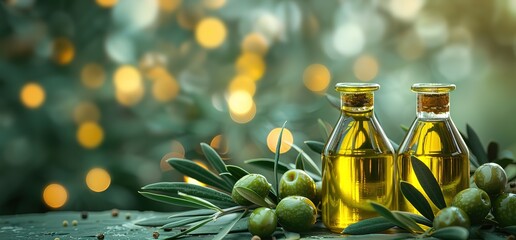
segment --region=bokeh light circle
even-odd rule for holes
[[[307,67],[304,71],[303,76],[303,80],[304,84],[310,91],[317,92],[322,92],[326,90],[329,84],[331,79],[331,75],[328,69],[324,65],[320,64],[312,64]]]
[[[89,88],[94,89],[98,88],[102,86],[105,80],[105,74],[104,70],[102,66],[96,63],[89,63],[82,68],[81,73],[81,81],[83,85]]]
[[[365,37],[364,33],[362,29],[358,24],[352,22],[346,23],[336,29],[333,39],[333,44],[336,51],[340,54],[347,57],[356,55],[360,53],[363,49],[365,45]]]
[[[353,67],[353,71],[356,78],[362,81],[370,81],[376,77],[379,71],[379,64],[377,60],[377,59],[370,55],[361,55],[355,62]]]
[[[262,78],[264,74],[266,69],[266,65],[262,57],[256,53],[248,52],[244,52],[237,60],[236,65],[236,69],[238,74],[247,76],[255,81],[256,81]]]
[[[86,176],[85,181],[88,187],[91,191],[98,192],[102,192],[108,189],[111,183],[111,177],[110,175],[105,169],[101,168],[94,168],[90,170],[89,170]]]
[[[79,144],[83,147],[87,149],[93,149],[99,146],[102,142],[104,138],[104,132],[102,128],[98,123],[94,122],[85,122],[81,124],[80,125],[77,131],[76,137]]]
[[[289,144],[293,144],[294,140],[293,136],[290,130],[286,128],[284,128],[282,136],[282,138],[280,150],[280,154],[281,154],[285,153],[291,149],[291,145]],[[270,151],[271,151],[276,154],[276,148],[280,132],[281,132],[281,128],[273,128],[269,133],[267,137],[267,145]]]
[[[224,24],[219,18],[210,17],[201,20],[197,25],[195,31],[195,37],[198,43],[205,48],[209,49],[213,49],[219,47],[223,43],[225,39],[227,34],[226,32],[226,28]]]
[[[24,105],[29,108],[34,109],[39,107],[44,103],[46,96],[44,88],[39,84],[34,82],[30,82],[30,83],[25,84],[22,88],[20,92],[20,99],[23,104]]]
[[[48,185],[44,188],[43,195],[43,200],[46,205],[52,208],[59,208],[61,207],[67,202],[68,198],[68,193],[66,189],[63,185],[55,183],[53,183]]]
[[[248,112],[252,109],[253,102],[253,98],[252,97],[248,92],[244,91],[237,91],[232,93],[231,93],[228,98],[228,103],[230,111],[236,114],[242,115],[247,113]]]

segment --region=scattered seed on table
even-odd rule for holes
[[[113,217],[118,217],[119,213],[119,210],[115,208],[116,209],[112,209],[111,214]]]
[[[77,226],[78,225],[78,221],[77,220],[73,220],[72,223],[73,226]]]
[[[103,233],[99,233],[97,236],[97,239],[99,240],[103,240],[104,238],[104,234]]]
[[[62,222],[62,226],[64,227],[67,227],[69,223],[67,222],[69,221],[65,220]]]
[[[172,228],[164,228],[163,230],[166,232],[168,232],[172,231]]]
[[[131,217],[131,214],[129,213],[128,212],[125,216],[125,217],[128,221]]]
[[[253,240],[261,240],[261,238],[259,236],[255,235],[250,239]]]
[[[60,240],[60,238],[54,238],[54,240]]]
[[[83,219],[87,219],[88,217],[88,212],[84,211],[82,212],[81,213],[81,218]]]
[[[160,234],[158,233],[160,232],[153,232],[152,236],[153,236],[154,239],[158,239]]]

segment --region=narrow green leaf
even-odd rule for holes
[[[513,235],[516,235],[516,225],[512,225],[514,226],[509,226],[502,228],[502,230]]]
[[[443,194],[439,185],[437,181],[428,167],[420,160],[415,157],[412,157],[411,160],[412,167],[420,184],[427,195],[434,204],[440,209],[446,208],[446,205]]]
[[[242,168],[238,166],[234,165],[226,165],[228,172],[232,175],[238,180],[244,176],[250,174],[249,172]]]
[[[274,159],[264,158],[258,158],[256,159],[252,159],[244,161],[244,163],[254,165],[262,168],[266,168],[272,170],[274,169],[274,165],[275,163]],[[277,166],[278,173],[283,173],[293,168],[284,163],[279,162]]]
[[[301,235],[299,233],[293,232],[288,231],[283,229],[283,232],[285,236],[285,240],[296,240],[301,239]]]
[[[409,131],[409,127],[405,125],[401,124],[400,127],[405,133]]]
[[[461,227],[453,226],[452,227],[448,227],[437,230],[435,232],[431,233],[431,236],[437,238],[445,240],[467,240],[469,236],[469,230],[465,228]]]
[[[176,239],[191,232],[195,230],[212,221],[214,220],[211,218],[204,220],[196,223],[196,224],[189,228],[184,231],[180,232],[179,232],[176,234],[166,238],[164,239]]]
[[[325,95],[330,104],[336,108],[340,110],[341,108],[340,103],[340,99],[334,96],[327,93]]]
[[[408,231],[412,233],[414,233],[414,232],[409,226],[402,222],[388,209],[384,206],[378,203],[374,202],[370,202],[371,205],[378,214],[383,217],[390,221],[392,223],[399,227]]]
[[[410,213],[411,212],[395,211],[391,211],[394,212],[405,215],[408,217],[409,217],[418,223],[421,224],[431,227],[433,226],[433,221],[431,221],[428,219],[418,214]]]
[[[342,231],[343,234],[358,235],[368,234],[382,232],[395,226],[391,221],[383,217],[376,217],[372,218],[366,219],[350,225]]]
[[[401,222],[415,232],[421,233],[425,231],[411,218],[403,214],[401,214],[397,212],[392,212],[393,215]]]
[[[301,156],[300,152],[296,158],[295,164],[296,168],[297,169],[305,171],[304,170],[304,164],[302,158],[302,154]]]
[[[321,154],[323,153],[325,145],[324,143],[317,141],[304,141],[304,142],[310,149],[316,153]]]
[[[172,228],[179,227],[192,223],[200,221],[207,219],[212,218],[212,216],[199,216],[195,217],[192,217],[184,218],[180,220],[172,222],[166,224],[161,227],[163,229],[168,228]]]
[[[178,198],[165,195],[147,192],[143,192],[139,191],[140,194],[150,199],[161,202],[178,206],[183,207],[197,208],[204,209],[210,209],[206,207],[206,206],[193,201],[188,200],[183,198]]]
[[[279,193],[279,187],[278,174],[278,170],[279,158],[281,153],[280,152],[282,141],[282,136],[285,126],[287,122],[285,121],[280,131],[277,142],[276,147],[275,155],[274,160],[274,167],[273,171],[274,177],[274,184],[276,192],[277,193]]]
[[[205,208],[210,209],[212,209],[220,212],[224,211],[221,208],[206,200],[198,197],[189,195],[181,192],[177,192],[179,193],[177,194],[183,198],[201,205],[205,206]]]
[[[403,195],[420,213],[428,219],[433,221],[434,217],[434,215],[430,205],[422,193],[417,190],[414,186],[407,182],[401,180],[400,184],[400,188]]]
[[[268,203],[266,202],[264,198],[259,196],[256,192],[251,189],[243,187],[235,187],[235,190],[243,197],[251,202],[260,206],[267,207],[269,207]]]
[[[168,217],[169,219],[174,218],[185,217],[204,216],[210,215],[217,212],[211,209],[198,209],[196,210],[192,210],[179,212],[175,213]]]
[[[497,165],[499,165],[503,168],[507,167],[510,164],[516,163],[514,159],[506,158],[500,158],[502,159],[497,159],[492,162],[499,164]]]
[[[492,161],[499,158],[498,154],[499,152],[499,144],[495,142],[490,142],[488,145],[487,150],[487,154],[488,160],[492,162]]]
[[[241,212],[243,213],[237,214],[236,214],[233,220],[222,229],[221,230],[218,234],[213,237],[213,240],[221,240],[225,238],[225,237],[239,220],[246,214],[246,211]]]
[[[180,182],[159,182],[151,184],[142,187],[143,190],[151,190],[156,191],[173,194],[177,194],[178,192],[182,192],[191,195],[207,199],[222,201],[233,203],[233,201],[230,195],[226,193],[209,188],[197,185]]]
[[[205,169],[192,161],[188,160],[175,158],[171,158],[166,161],[175,169],[185,175],[193,178],[199,181],[212,186],[231,193],[232,188],[227,185],[224,181],[212,172]]]
[[[477,134],[476,133],[468,123],[466,127],[468,138],[468,147],[469,145],[471,151],[475,156],[477,160],[480,165],[484,164],[488,162],[487,155],[483,147]]]
[[[326,122],[323,120],[319,118],[318,120],[318,124],[324,138],[324,139],[328,139],[332,131],[332,127]]]
[[[226,168],[226,166],[224,162],[218,153],[209,145],[205,143],[201,143],[201,149],[211,166],[219,173],[228,172]]]
[[[322,176],[322,173],[318,166],[317,166],[310,156],[299,147],[296,145],[292,143],[291,144],[289,143],[293,148],[301,154],[308,163],[316,172],[319,176]]]

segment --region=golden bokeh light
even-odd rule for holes
[[[138,91],[143,88],[142,78],[140,72],[134,67],[130,65],[126,65],[119,67],[116,71],[114,75],[114,82],[116,90],[125,93],[134,93]]]
[[[284,129],[282,136],[282,141],[280,149],[280,154],[282,154],[290,150],[291,149],[291,145],[289,144],[293,144],[294,141],[293,136],[289,129],[285,128]],[[270,150],[274,153],[276,153],[276,147],[279,136],[281,129],[282,128],[276,128],[272,130],[271,130],[267,137],[267,145]]]
[[[181,155],[183,155],[180,157],[184,157],[185,153],[185,149],[183,145],[181,144],[182,143],[176,140],[173,140],[171,143],[171,148],[173,152],[176,152],[180,154]]]
[[[255,117],[257,109],[256,110],[256,105],[253,101],[251,109],[247,112],[243,114],[237,114],[233,112],[230,111],[230,116],[233,121],[240,124],[244,124],[249,122]]]
[[[22,87],[22,88],[20,92],[20,99],[21,101],[26,107],[34,109],[39,107],[44,103],[46,95],[45,92],[44,88],[39,84],[37,83],[31,82],[26,84]]]
[[[104,8],[110,8],[114,6],[118,1],[119,0],[96,0],[96,3],[100,6]]]
[[[228,144],[226,139],[223,135],[219,134],[214,137],[210,143],[210,146],[215,149],[217,149],[219,153],[226,153],[229,151]]]
[[[226,0],[204,0],[203,3],[205,7],[212,9],[218,9],[222,7],[226,4]]]
[[[205,186],[207,185],[197,180],[187,176],[184,176],[184,182],[191,184],[203,186]],[[205,169],[209,169],[208,168],[203,162],[196,160],[193,161]]]
[[[252,97],[248,92],[244,91],[238,91],[231,93],[228,98],[228,102],[229,108],[231,112],[236,114],[241,115],[248,113],[252,108],[254,102]]]
[[[60,184],[54,183],[48,185],[44,188],[43,195],[43,200],[46,205],[52,208],[59,208],[61,207],[67,202],[68,198],[68,193],[65,187]]]
[[[83,147],[89,149],[93,149],[99,146],[102,142],[104,138],[104,132],[101,126],[95,122],[85,122],[81,123],[77,131],[76,136],[78,143]]]
[[[130,107],[140,102],[144,95],[144,88],[140,88],[135,91],[136,92],[131,92],[127,93],[122,91],[117,91],[116,90],[115,95],[117,102],[124,106]]]
[[[197,25],[195,31],[195,36],[198,43],[204,48],[211,49],[219,47],[224,41],[226,37],[227,33],[226,28],[224,24],[221,20],[217,18],[210,17],[201,20]]]
[[[367,55],[361,55],[355,62],[353,67],[353,71],[356,78],[362,81],[370,81],[376,77],[379,71],[379,65],[377,60],[373,56]]]
[[[242,42],[241,49],[242,47],[242,52],[251,52],[262,56],[266,54],[268,50],[269,46],[269,44],[267,40],[263,35],[259,33],[254,32],[245,36],[245,37]]]
[[[91,191],[98,192],[102,192],[108,189],[111,183],[111,177],[109,173],[104,169],[100,168],[93,168],[87,173],[86,178],[85,180],[88,187]]]
[[[81,73],[81,81],[83,85],[89,88],[94,89],[98,88],[102,86],[105,80],[105,73],[103,68],[101,65],[94,63],[89,63],[82,68]]]
[[[56,38],[53,43],[52,53],[52,57],[57,64],[64,65],[68,64],[73,60],[75,53],[75,49],[73,44],[69,39],[65,38]]]
[[[160,162],[160,167],[162,171],[170,171],[172,168],[170,164],[168,164],[167,160],[171,158],[184,158],[184,154],[183,154],[176,152],[172,152],[165,154],[162,158]]]
[[[250,78],[255,81],[259,80],[264,74],[266,69],[266,65],[262,57],[256,53],[250,52],[246,52],[239,56],[236,62],[236,70],[239,75],[244,75]]]
[[[75,122],[75,123],[80,124],[84,122],[89,122],[87,121],[95,122],[99,121],[100,117],[100,111],[96,105],[94,103],[90,102],[82,102],[75,106],[73,113],[73,118]]]
[[[231,81],[228,87],[228,90],[229,94],[236,93],[234,92],[241,91],[245,91],[249,93],[252,97],[255,94],[256,90],[256,85],[254,81],[250,78],[244,75],[238,75]]]
[[[150,79],[153,80],[152,93],[156,100],[162,102],[166,102],[174,99],[179,93],[179,85],[176,80],[165,68],[161,67],[156,67],[150,70],[148,74]]]
[[[304,84],[310,91],[317,92],[324,92],[327,88],[331,80],[331,75],[328,69],[324,65],[320,64],[312,64],[307,67],[304,71],[303,76],[303,80]]]
[[[159,6],[162,11],[169,13],[173,12],[180,6],[181,2],[181,0],[159,0]]]

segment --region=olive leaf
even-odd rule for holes
[[[234,203],[230,195],[226,193],[209,188],[197,185],[180,182],[159,182],[144,186],[141,190],[148,190],[157,191],[165,193],[176,194],[180,192],[206,199],[230,203]]]
[[[411,218],[405,215],[398,212],[392,212],[393,215],[401,222],[415,232],[424,232],[424,230]]]
[[[303,170],[304,172],[305,167],[304,169],[304,164],[302,158],[302,154],[301,156],[300,152],[296,158],[295,165],[296,169]]]
[[[342,232],[343,234],[358,235],[368,234],[382,232],[395,226],[397,226],[389,220],[383,217],[375,217],[373,218],[365,219],[356,223],[352,224],[345,228]]]
[[[227,184],[232,188],[235,182],[232,179],[226,175],[222,174],[223,173],[228,173],[228,171],[224,162],[218,153],[209,145],[205,143],[201,143],[201,149],[209,163],[219,174],[226,183]]]
[[[199,181],[212,186],[226,191],[231,193],[232,188],[227,185],[226,182],[210,171],[205,169],[199,165],[192,161],[183,159],[175,158],[171,158],[166,161],[175,169],[185,175],[195,179]]]
[[[239,214],[235,214],[235,216],[228,225],[227,223],[226,226],[222,229],[221,229],[219,233],[213,237],[213,240],[221,240],[225,238],[226,236],[240,219],[246,214],[246,213],[245,209],[243,212]]]
[[[187,229],[183,231],[178,232],[178,233],[164,239],[176,239],[191,232],[195,230],[212,221],[214,220],[211,218],[209,218],[198,222],[194,225]]]
[[[439,185],[437,181],[428,167],[420,160],[413,156],[412,155],[411,160],[412,167],[420,184],[427,195],[434,204],[440,209],[446,208],[446,205],[443,194]]]
[[[299,147],[293,143],[286,143],[288,144],[294,148],[298,153],[302,154],[302,155],[306,161],[307,161],[309,166],[312,166],[310,167],[317,172],[315,173],[319,175],[317,176],[322,176],[322,172],[321,171],[317,165],[307,153],[305,152]]]
[[[304,142],[309,148],[310,149],[316,153],[321,154],[322,154],[325,146],[325,144],[321,142],[317,141],[313,141],[307,140],[309,141],[304,141]]]
[[[434,220],[434,215],[430,205],[422,193],[417,190],[413,185],[405,181],[401,181],[400,184],[400,188],[403,195],[423,216],[430,220]]]
[[[468,123],[466,126],[467,135],[468,137],[466,141],[468,146],[469,146],[471,151],[475,156],[477,160],[480,165],[484,164],[488,162],[487,155],[483,147],[477,134]]]
[[[180,220],[174,221],[166,224],[161,227],[162,229],[179,227],[192,223],[200,221],[207,219],[213,218],[213,216],[199,216],[195,217],[192,217],[184,218]]]
[[[324,139],[328,139],[332,131],[332,127],[326,122],[323,120],[319,118],[318,120],[318,124],[324,138]],[[339,107],[340,109],[340,106]]]
[[[441,239],[446,240],[467,240],[469,236],[469,230],[467,229],[462,227],[452,226],[453,227],[448,227],[437,230],[434,232],[430,234],[430,236]]]
[[[210,209],[212,209],[220,212],[224,211],[221,208],[206,200],[198,197],[189,195],[181,192],[177,192],[179,193],[177,194],[183,198],[201,205],[205,206],[205,208]]]
[[[216,210],[212,208],[211,208],[204,204],[201,204],[198,202],[183,198],[172,197],[170,196],[159,194],[139,191],[140,194],[150,199],[161,202],[178,206],[183,207],[197,208],[206,209],[211,209]]]
[[[249,172],[242,168],[238,166],[234,165],[226,165],[226,167],[228,171],[232,175],[238,180],[244,176],[250,174]]]
[[[274,168],[275,163],[274,159],[266,158],[257,158],[255,159],[245,160],[244,163],[254,165],[259,167],[268,169],[273,170]],[[278,162],[277,167],[278,174],[279,173],[283,173],[293,168],[284,163]]]
[[[274,180],[275,192],[278,193],[279,193],[279,189],[278,172],[278,167],[281,147],[282,141],[282,137],[285,126],[287,122],[285,121],[280,131],[277,142],[274,160],[274,169],[273,167]]]
[[[491,142],[488,144],[487,151],[487,156],[488,160],[492,162],[493,161],[499,158],[498,156],[499,150],[499,144],[495,142]]]
[[[405,133],[409,131],[409,127],[405,125],[401,124],[400,127],[403,131],[404,133],[405,131]]]
[[[497,159],[492,162],[499,164],[497,165],[499,165],[503,168],[507,167],[510,164],[516,163],[514,159],[506,158],[500,158],[502,159]]]
[[[418,214],[410,213],[411,212],[397,211],[391,211],[396,213],[404,215],[412,219],[416,222],[420,224],[422,224],[431,227],[433,226],[433,221],[431,221],[428,219]]]
[[[332,106],[340,110],[341,109],[340,102],[341,100],[338,98],[334,96],[327,93],[325,95],[327,100],[329,101]]]
[[[414,234],[414,230],[411,229],[406,223],[399,220],[393,212],[392,212],[384,206],[378,203],[374,202],[371,201],[370,203],[373,208],[378,214],[397,226],[408,231]]]
[[[260,206],[267,207],[269,207],[269,205],[265,200],[263,197],[259,196],[256,192],[251,189],[244,187],[235,187],[235,190],[243,197],[249,201]]]
[[[183,217],[187,217],[202,216],[210,215],[216,212],[216,211],[209,209],[195,209],[197,210],[192,210],[179,212],[175,213],[168,217],[168,219]]]

